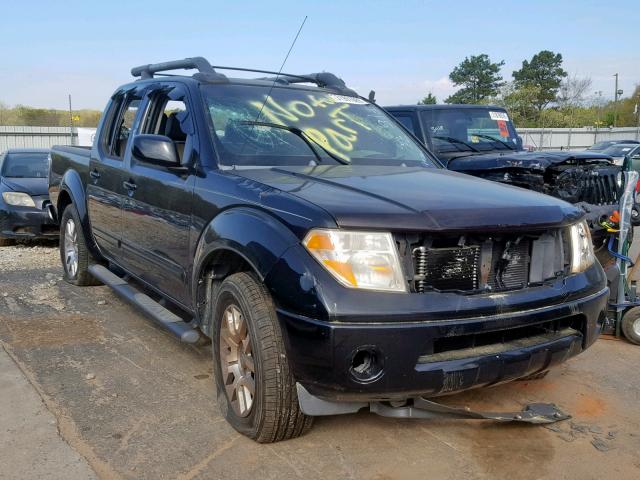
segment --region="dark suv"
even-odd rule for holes
[[[608,291],[603,271],[595,259],[582,211],[552,197],[448,171],[386,112],[347,88],[342,80],[328,73],[247,79],[226,77],[201,57],[134,68],[131,73],[141,79],[116,89],[102,116],[93,148],[53,147],[50,192],[61,222],[61,254],[67,281],[82,286],[102,281],[187,343],[212,338],[214,372],[221,410],[235,429],[263,443],[299,436],[311,426],[312,415],[352,412],[375,402],[403,402],[511,380],[544,371],[591,346],[600,332]],[[162,76],[157,73],[180,68],[196,68],[194,76]]]
[[[588,151],[525,151],[507,111],[503,107],[486,105],[412,105],[385,107],[390,113],[433,152],[448,169],[482,178],[528,189],[551,195],[573,204],[584,211],[598,248],[608,235],[600,223],[601,217],[607,217],[618,208],[622,189],[621,182],[621,167],[613,164],[611,157],[604,152]]]

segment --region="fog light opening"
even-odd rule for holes
[[[380,377],[383,371],[383,367],[382,354],[372,347],[360,347],[354,354],[352,358],[350,370],[351,375],[359,382],[366,383],[374,381]]]

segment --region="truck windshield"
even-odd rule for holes
[[[444,109],[430,109],[421,111],[422,121],[431,139],[433,149],[437,152],[452,152],[459,151],[480,152],[492,150],[514,150],[518,149],[516,132],[507,113],[503,110],[486,108],[457,108],[453,107]]]
[[[48,153],[8,153],[5,157],[2,167],[2,176],[9,178],[46,178],[48,175]]]
[[[212,123],[214,140],[221,152],[220,158],[222,165],[255,166],[306,165],[320,162],[333,163],[392,165],[414,166],[418,165],[435,166],[428,154],[383,111],[375,105],[359,98],[306,89],[274,87],[268,97],[269,87],[239,85],[203,86],[202,88]],[[279,125],[288,128],[272,128]]]

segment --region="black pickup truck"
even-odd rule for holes
[[[102,281],[187,343],[211,338],[219,408],[237,430],[263,443],[298,436],[310,428],[314,415],[354,412],[366,406],[378,412],[431,397],[541,373],[590,347],[601,331],[608,294],[605,277],[594,257],[582,210],[552,197],[451,172],[383,110],[358,95],[333,74],[283,75],[253,79],[230,78],[201,57],[133,68],[132,74],[141,79],[116,89],[101,119],[93,148],[53,147],[49,192],[61,224],[61,256],[67,281],[81,286]],[[182,68],[199,70],[192,76],[162,76],[157,73]]]
[[[482,105],[407,105],[385,107],[391,114],[432,151],[447,168],[451,170],[548,194],[574,204],[583,210],[597,245],[601,244],[607,234],[600,224],[600,217],[609,215],[618,208],[621,192],[621,167],[614,165],[610,156],[602,152],[588,151],[525,151],[507,111],[503,107]]]

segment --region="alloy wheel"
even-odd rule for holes
[[[68,275],[72,278],[76,277],[78,270],[78,251],[77,236],[78,234],[75,222],[72,218],[69,218],[66,223],[65,227],[64,242],[65,266]]]
[[[223,313],[220,331],[220,356],[222,372],[222,377],[227,397],[236,415],[244,417],[249,415],[253,407],[255,395],[255,366],[250,336],[244,315],[238,306],[230,304]]]

